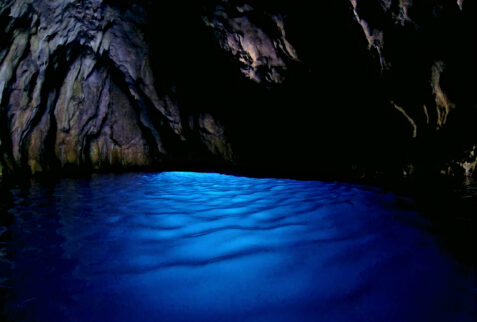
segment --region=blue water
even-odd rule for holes
[[[438,240],[428,232],[429,223],[416,213],[397,208],[395,195],[375,189],[346,184],[276,179],[258,179],[215,174],[170,172],[154,174],[98,175],[88,179],[64,179],[51,187],[35,183],[29,188],[12,190],[14,203],[8,214],[14,218],[12,224],[0,230],[7,238],[0,253],[0,288],[5,294],[2,315],[12,321],[348,321],[475,321],[477,316],[474,276],[440,249]]]

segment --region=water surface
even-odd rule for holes
[[[4,294],[3,316],[10,321],[315,321],[476,321],[476,296],[473,275],[439,248],[439,241],[428,232],[429,223],[416,213],[397,209],[395,196],[378,189],[347,184],[277,179],[257,179],[216,174],[170,172],[155,174],[98,175],[90,179],[64,179],[52,186],[33,184],[29,189],[13,189],[13,205],[8,212],[14,223],[0,229],[6,239],[0,258],[0,286]]]

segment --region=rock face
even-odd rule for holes
[[[233,56],[235,60],[240,62],[240,68],[244,76],[258,83],[278,84],[284,81],[283,73],[287,68],[290,62],[300,62],[299,58],[295,50],[286,37],[283,17],[279,13],[258,12],[249,4],[235,4],[228,2],[223,2],[222,5],[218,5],[212,15],[210,20],[204,16],[205,23],[215,31],[221,46],[226,52]],[[268,24],[268,32],[255,24],[253,20],[254,15],[260,15],[262,20],[262,24]]]
[[[145,1],[72,0],[41,1],[6,0],[0,3],[0,26],[5,31],[0,38],[0,165],[4,172],[25,171],[36,173],[61,169],[110,169],[220,166],[299,171],[345,176],[408,175],[416,171],[471,177],[475,173],[477,136],[474,124],[477,115],[475,50],[472,46],[476,35],[476,10],[474,2],[435,0],[419,4],[407,0],[341,1],[323,1],[319,13],[305,2],[209,0],[186,5]]]
[[[421,3],[406,0],[394,1],[376,1],[372,4],[357,0],[350,0],[356,20],[360,25],[367,40],[369,49],[379,61],[383,80],[390,103],[401,116],[402,122],[407,122],[408,132],[413,139],[411,143],[418,150],[410,156],[409,162],[421,162],[440,168],[442,173],[471,176],[476,168],[468,163],[477,135],[472,123],[476,116],[477,102],[474,88],[477,78],[474,43],[476,26],[475,22],[476,8],[474,3],[461,1],[429,1]],[[464,165],[460,167],[455,167],[456,162]]]
[[[0,7],[2,27],[7,31],[1,42],[0,97],[2,104],[2,122],[4,145],[4,158],[10,159],[15,168],[28,168],[34,173],[57,168],[88,166],[97,169],[112,167],[126,168],[135,166],[143,167],[175,158],[167,146],[172,144],[177,151],[188,139],[178,107],[166,92],[158,93],[151,67],[150,51],[143,30],[146,25],[144,7],[137,5],[124,7],[112,6],[106,1],[4,1]],[[223,132],[215,132],[216,137],[212,140],[206,140],[204,151],[208,150],[230,161],[228,146]],[[198,136],[207,130],[199,128],[194,135]],[[209,115],[209,124],[216,122]]]

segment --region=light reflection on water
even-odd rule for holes
[[[472,276],[439,250],[436,239],[426,232],[428,223],[415,213],[397,209],[394,195],[374,189],[345,184],[274,179],[257,179],[214,174],[169,172],[157,174],[100,175],[88,179],[65,179],[52,187],[33,185],[28,191],[14,190],[14,204],[9,213],[14,216],[14,223],[7,229],[11,234],[2,263],[9,260],[13,267],[7,274],[8,280],[0,285],[8,288],[3,314],[13,321],[354,321],[474,321],[476,317]]]

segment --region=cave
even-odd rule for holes
[[[140,0],[0,0],[0,162],[0,319],[7,321],[411,321],[475,321],[477,317],[477,126],[476,2],[468,0],[431,0],[424,2],[405,0],[327,0],[315,5],[306,1],[204,0],[191,2]]]

